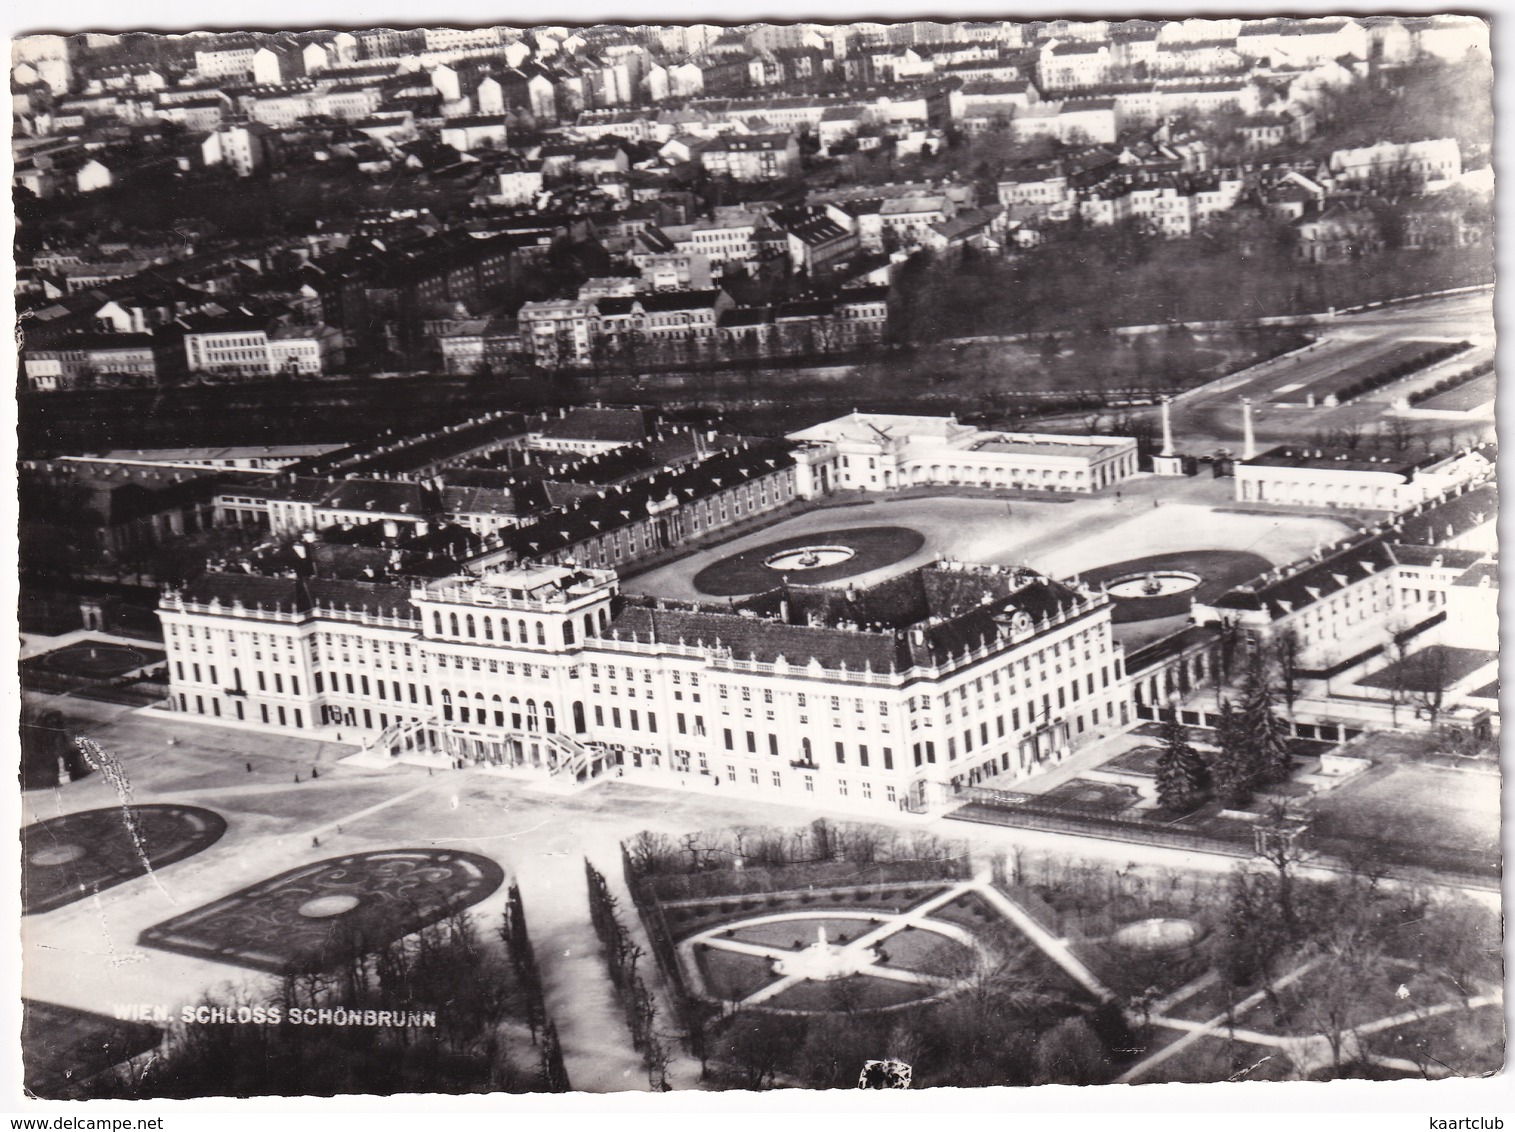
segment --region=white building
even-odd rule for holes
[[[240,177],[250,177],[265,165],[267,158],[264,139],[265,130],[259,124],[249,125],[226,125],[209,134],[201,144],[202,161],[207,166],[226,165]]]
[[[1283,445],[1234,464],[1236,500],[1312,507],[1399,511],[1444,494],[1447,490],[1487,478],[1493,472],[1493,460],[1481,450],[1465,451],[1450,456],[1364,453],[1339,449],[1313,449]]]
[[[935,809],[962,788],[996,774],[1029,776],[1129,720],[1122,652],[1112,640],[1109,599],[1020,569],[937,562],[866,590],[789,587],[729,605],[693,605],[624,598],[613,571],[537,565],[452,578],[415,587],[211,573],[161,600],[173,708],[188,715],[300,732],[361,737],[374,756],[492,763],[504,772],[581,784],[611,774],[669,788],[704,787],[734,797],[878,811]]]
[[[1333,151],[1329,160],[1329,169],[1338,183],[1354,185],[1390,182],[1398,178],[1409,178],[1428,191],[1437,191],[1447,187],[1462,174],[1461,154],[1456,139],[1444,138],[1399,144],[1385,142],[1369,147]]]
[[[513,171],[499,173],[496,180],[495,191],[490,197],[491,202],[508,206],[530,205],[543,190],[543,178],[540,169],[522,169]]]
[[[1394,653],[1393,639],[1437,628],[1443,640],[1461,647],[1497,649],[1496,577],[1475,565],[1489,561],[1499,512],[1493,484],[1452,492],[1380,521],[1373,527],[1289,565],[1278,567],[1208,603],[1195,603],[1192,616],[1197,625],[1234,625],[1250,648],[1264,645],[1290,633],[1299,645],[1299,666],[1308,673],[1381,666],[1384,655]]]
[[[734,213],[696,222],[691,228],[689,236],[676,244],[680,253],[687,255],[703,255],[712,266],[719,266],[728,262],[747,263],[758,259],[757,231],[765,225],[763,214],[738,211]]]
[[[856,412],[788,435],[791,440],[818,446],[829,454],[825,474],[836,487],[880,492],[917,484],[948,484],[1089,493],[1122,481],[1137,472],[1137,443],[1133,438],[987,432],[949,418]]]

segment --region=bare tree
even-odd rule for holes
[[[1373,1017],[1378,1011],[1373,992],[1383,981],[1386,963],[1382,948],[1364,924],[1345,923],[1337,926],[1321,941],[1309,949],[1322,960],[1308,978],[1308,989],[1296,988],[1297,1009],[1324,1037],[1330,1049],[1333,1069],[1339,1072],[1345,1063],[1344,1054],[1355,1054],[1356,1028]]]
[[[1426,719],[1434,729],[1444,707],[1446,689],[1450,675],[1447,654],[1443,648],[1433,646],[1419,653],[1421,660],[1418,673],[1420,686],[1415,689],[1415,701],[1417,708],[1417,715]]]

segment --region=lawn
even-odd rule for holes
[[[796,910],[813,911],[841,910],[865,912],[879,911],[898,914],[941,891],[940,885],[883,885],[874,887],[817,891],[794,891],[751,894],[701,901],[662,904],[662,911],[677,938],[686,938],[704,930],[734,921]],[[814,927],[810,927],[808,943],[814,941]],[[792,925],[784,928],[792,940]]]
[[[1432,765],[1403,763],[1379,767],[1316,798],[1311,832],[1313,836],[1359,841],[1380,855],[1381,860],[1432,867],[1444,863],[1495,869],[1499,860],[1500,800],[1496,782],[1490,777]]]
[[[879,943],[880,964],[892,968],[951,978],[961,978],[973,969],[975,953],[963,944],[938,933],[923,928],[894,933]]]
[[[1114,815],[1133,806],[1140,798],[1138,791],[1132,786],[1102,782],[1081,778],[1073,778],[1037,796],[1036,802],[1040,806],[1062,810],[1108,816]]]
[[[1503,1010],[1496,1004],[1472,1010],[1457,1010],[1378,1032],[1365,1038],[1368,1049],[1377,1054],[1406,1059],[1416,1063],[1448,1070],[1458,1076],[1481,1076],[1498,1072],[1504,1065],[1505,1032]]]
[[[1149,777],[1156,777],[1158,763],[1164,753],[1159,747],[1141,746],[1125,752],[1106,764],[1102,769],[1108,770],[1117,769],[1124,772]]]
[[[149,804],[127,807],[120,806],[74,812],[26,826],[22,831],[22,914],[48,913],[65,905],[203,852],[220,839],[228,826],[219,813],[197,807]]]
[[[1164,596],[1129,598],[1118,598],[1114,601],[1112,617],[1116,623],[1126,623],[1189,613],[1192,600],[1207,603],[1215,600],[1237,585],[1251,580],[1270,568],[1269,560],[1259,555],[1242,551],[1201,549],[1152,555],[1102,566],[1081,573],[1084,580],[1095,586],[1130,576],[1177,571],[1200,576],[1199,584],[1193,588]]]
[[[993,908],[978,894],[969,892],[938,908],[931,913],[931,918],[953,923],[971,930],[975,930],[1001,922],[1001,918],[997,910]]]
[[[1141,1076],[1142,1083],[1178,1082],[1203,1083],[1248,1080],[1279,1081],[1295,1079],[1293,1064],[1284,1052],[1278,1048],[1228,1040],[1222,1031],[1220,1036],[1201,1039]]]
[[[741,941],[797,951],[816,943],[819,931],[823,928],[830,943],[844,943],[882,923],[879,919],[859,919],[843,918],[811,919],[807,918],[752,925],[728,930],[722,934]]]
[[[1445,411],[1470,411],[1494,400],[1497,388],[1497,377],[1491,373],[1454,388],[1448,390],[1417,404],[1415,408]]]
[[[931,987],[857,975],[822,982],[806,981],[797,983],[767,1001],[774,1009],[808,1012],[838,1012],[858,1010],[878,1010],[918,1001],[935,993]]]
[[[1231,1007],[1251,993],[1247,988],[1232,988],[1222,980],[1217,980],[1170,1008],[1166,1013],[1175,1018],[1199,1022],[1204,1022],[1223,1014]],[[1244,1014],[1238,1017],[1238,1025],[1243,1024],[1241,1020],[1249,1016]]]
[[[1358,685],[1421,694],[1447,689],[1479,669],[1497,660],[1497,654],[1482,650],[1434,644],[1357,681]]]
[[[697,947],[696,954],[710,994],[716,998],[729,1001],[739,1001],[775,979],[770,961],[756,956],[740,954],[720,949]]]
[[[85,639],[70,644],[62,648],[22,661],[22,669],[35,668],[87,679],[107,679],[163,662],[166,654],[160,650],[127,646],[99,640]]]
[[[354,950],[373,951],[485,899],[504,883],[504,871],[496,862],[481,855],[456,851],[418,849],[357,853],[315,862],[280,874],[145,929],[139,938],[142,945],[193,957],[240,965],[274,973],[311,973],[339,967]]]
[[[926,537],[912,527],[878,526],[822,531],[781,539],[750,548],[720,560],[702,569],[694,576],[693,585],[702,593],[714,596],[734,596],[771,589],[787,579],[802,584],[821,584],[855,576],[899,562],[920,550]],[[766,560],[784,551],[804,547],[825,547],[843,546],[853,552],[851,557],[832,565],[782,572],[766,565]]]

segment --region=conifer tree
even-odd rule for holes
[[[1272,689],[1262,664],[1257,664],[1250,671],[1243,686],[1240,710],[1242,732],[1248,752],[1248,759],[1253,771],[1253,780],[1257,785],[1285,782],[1292,773],[1293,765],[1284,724],[1275,713]]]
[[[1202,759],[1189,742],[1188,733],[1174,709],[1163,723],[1161,732],[1162,752],[1156,767],[1156,785],[1158,802],[1164,809],[1175,812],[1187,812],[1197,807],[1205,798],[1209,782],[1209,773]]]
[[[1222,703],[1217,728],[1217,750],[1210,763],[1210,772],[1216,798],[1224,805],[1234,807],[1245,805],[1252,797],[1255,778],[1255,769],[1251,760],[1250,744],[1243,729],[1242,718],[1228,700]]]

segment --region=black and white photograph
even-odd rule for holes
[[[1495,49],[1491,16],[1438,11],[991,12],[743,16],[674,4],[608,22],[525,8],[443,22],[424,10],[270,25],[269,11],[185,8],[13,16],[11,38],[18,780],[11,1109],[24,1116],[186,1100],[503,1096],[724,1093],[725,1107],[800,1090],[995,1098],[1183,1096],[1267,1110],[1309,1082],[1337,1098],[1405,1097],[1415,1115],[1482,1118],[1504,1064],[1495,293]]]

